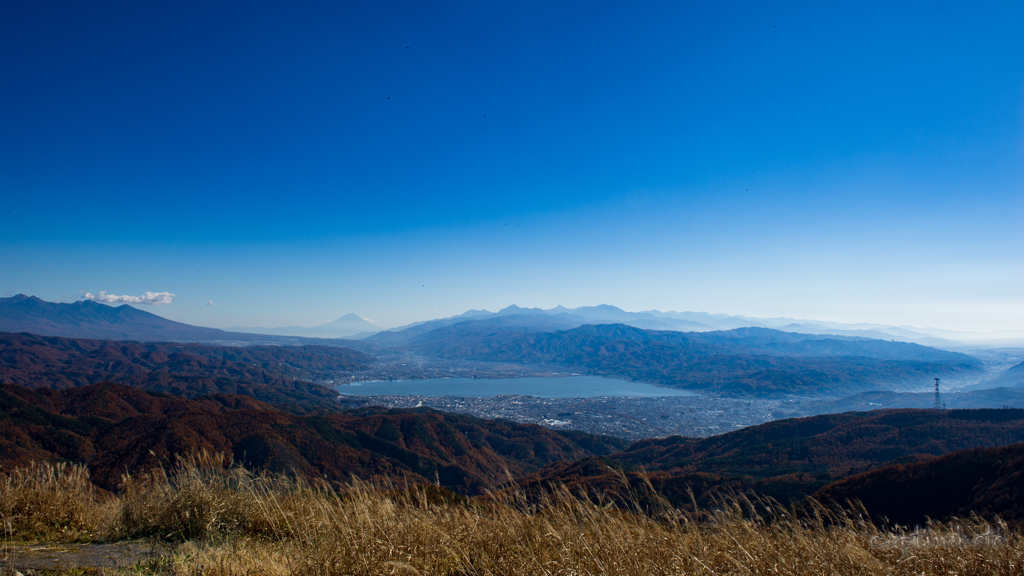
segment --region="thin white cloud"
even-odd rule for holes
[[[379,325],[382,323],[379,321],[374,320],[367,318],[360,318],[363,320],[369,323],[377,325]]]
[[[104,291],[100,291],[95,294],[88,292],[84,293],[82,299],[98,302],[109,303],[128,303],[157,305],[170,304],[175,294],[167,292],[152,292],[146,291],[142,296],[118,295],[108,294]]]
[[[213,304],[213,300],[211,299],[209,299],[207,303],[208,306]]]

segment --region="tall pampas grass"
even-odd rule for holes
[[[930,524],[914,529],[875,526],[856,502],[837,507],[808,500],[801,509],[788,509],[771,500],[743,494],[725,494],[704,509],[679,510],[651,496],[581,495],[557,485],[540,494],[528,494],[512,485],[481,498],[467,500],[433,485],[412,488],[372,485],[355,480],[343,486],[286,477],[253,474],[218,456],[203,455],[182,460],[174,469],[126,478],[119,496],[105,496],[90,490],[84,468],[37,466],[2,477],[0,499],[4,521],[18,534],[51,537],[73,525],[71,536],[112,540],[145,537],[176,543],[158,570],[183,574],[325,574],[520,575],[816,574],[845,575],[890,574],[1020,574],[1024,563],[1024,540],[1020,534],[977,518]],[[66,506],[66,512],[47,523],[55,509]]]

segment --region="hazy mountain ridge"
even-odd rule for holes
[[[511,305],[495,313],[486,311],[472,310],[462,315],[416,323],[387,330],[381,334],[381,342],[395,343],[406,340],[407,336],[394,338],[388,334],[402,332],[415,327],[420,327],[414,334],[419,334],[441,327],[459,323],[470,317],[477,319],[500,316],[519,315],[537,316],[544,315],[559,315],[582,324],[624,324],[643,329],[678,331],[710,331],[757,327],[804,334],[827,334],[911,342],[932,346],[954,346],[962,343],[940,337],[923,330],[877,324],[849,324],[781,317],[777,318],[757,318],[700,312],[681,312],[652,310],[639,312],[628,312],[611,305],[583,306],[571,309],[559,305],[552,309],[528,308]]]
[[[331,340],[322,338],[316,340],[299,336],[280,336],[252,333],[241,333],[190,325],[173,321],[128,305],[113,306],[85,300],[72,303],[47,302],[36,297],[21,294],[8,298],[0,298],[0,332],[25,333],[73,338],[162,342],[204,342],[239,345],[252,344],[295,345],[335,343]]]
[[[987,380],[983,381],[980,385],[988,387],[1001,387],[1024,388],[1024,363],[1020,363],[1003,372],[998,374]]]
[[[530,333],[557,333],[559,337],[576,338],[588,337],[637,342],[656,342],[688,349],[702,354],[725,353],[757,353],[775,356],[855,356],[891,360],[915,360],[969,363],[978,362],[974,358],[965,354],[945,351],[910,343],[900,343],[841,336],[797,334],[762,328],[744,328],[725,331],[692,332],[660,331],[637,328],[626,324],[586,325],[564,329],[557,327],[573,323],[575,319],[570,316],[517,315],[483,320],[467,320],[425,332],[410,334],[404,339],[407,348],[419,351],[430,351],[436,354],[446,349],[466,349],[464,341],[469,336],[489,335],[504,343],[509,341],[509,334]],[[475,355],[481,352],[470,347],[462,355]]]
[[[381,331],[380,327],[353,313],[348,313],[331,322],[319,326],[307,327],[292,326],[288,327],[231,327],[227,330],[245,333],[332,338],[366,337]]]
[[[802,409],[809,414],[819,414],[905,408],[927,409],[934,405],[934,392],[913,392],[870,391],[835,399],[824,399],[817,403],[805,404]],[[949,409],[972,409],[1005,407],[1016,408],[1024,408],[1024,389],[1000,387],[941,393],[941,402]]]
[[[364,340],[318,339],[233,333],[179,324],[127,306],[115,308],[92,302],[57,304],[22,295],[0,301],[0,319],[20,330],[35,327],[46,333],[100,333],[127,340],[129,334],[140,334],[138,340],[223,341],[234,343],[276,343],[300,345],[312,342],[353,347],[375,355],[396,353],[426,355],[458,362],[464,360],[531,365],[553,365],[573,371],[731,394],[813,394],[846,395],[867,390],[926,386],[931,377],[979,379],[976,359],[914,344],[846,336],[810,335],[754,327],[707,331],[710,322],[729,323],[744,321],[741,317],[696,313],[627,312],[609,305],[543,310],[510,306],[495,313],[472,310],[460,316],[426,322],[405,329],[380,332]],[[700,331],[653,330],[667,322],[683,323]],[[337,320],[343,324],[366,323],[352,314]],[[770,319],[781,323],[793,319]]]
[[[552,332],[529,332],[534,320],[544,316],[508,316],[524,321],[510,331],[493,319],[465,321],[411,337],[400,347],[413,353],[456,359],[559,366],[574,371],[632,379],[678,387],[733,393],[790,393],[847,394],[867,389],[890,389],[913,381],[923,387],[934,375],[959,377],[980,374],[980,363],[972,357],[913,344],[844,337],[801,335],[759,328],[697,333],[643,330],[622,324],[592,325]]]
[[[274,340],[286,337],[331,339],[342,338],[367,338],[378,344],[391,345],[403,343],[413,336],[465,321],[510,316],[557,316],[562,320],[555,329],[567,329],[588,324],[625,324],[644,329],[688,332],[726,330],[748,327],[765,327],[795,333],[839,335],[911,342],[934,346],[952,347],[961,344],[907,328],[870,324],[847,324],[789,318],[752,318],[700,312],[664,312],[658,311],[628,312],[611,305],[583,306],[571,309],[560,306],[546,310],[512,305],[495,313],[484,310],[469,310],[461,315],[421,322],[381,331],[379,327],[351,313],[321,326],[265,328],[253,327],[232,327],[226,330],[194,326],[172,321],[127,305],[113,307],[95,302],[53,303],[22,294],[9,298],[0,298],[0,331],[21,332],[55,336],[152,341],[253,342],[295,344],[290,340]]]
[[[387,346],[401,346],[429,334],[435,334],[435,337],[470,330],[480,331],[490,328],[497,332],[536,332],[562,330],[577,327],[587,323],[582,317],[565,314],[548,315],[544,314],[524,314],[505,315],[477,315],[466,318],[462,316],[446,319],[424,322],[401,330],[380,332],[367,338],[366,341]]]
[[[231,340],[231,334],[222,330],[193,326],[177,322],[125,305],[114,307],[90,301],[81,301],[70,304],[47,302],[35,297],[22,294],[9,298],[0,298],[0,332],[27,332],[36,334],[88,338],[172,341],[177,340]]]

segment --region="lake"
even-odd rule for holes
[[[464,378],[374,381],[360,382],[335,387],[340,394],[357,396],[398,395],[488,397],[500,395],[524,395],[548,398],[574,398],[607,396],[620,397],[692,396],[697,394],[689,391],[660,387],[649,384],[591,376],[572,376],[568,377],[531,377],[500,379],[470,379]]]

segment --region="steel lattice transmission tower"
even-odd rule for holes
[[[933,403],[933,410],[943,410],[946,408],[942,402],[941,403],[939,386],[940,378],[934,378],[935,382],[935,391]]]

